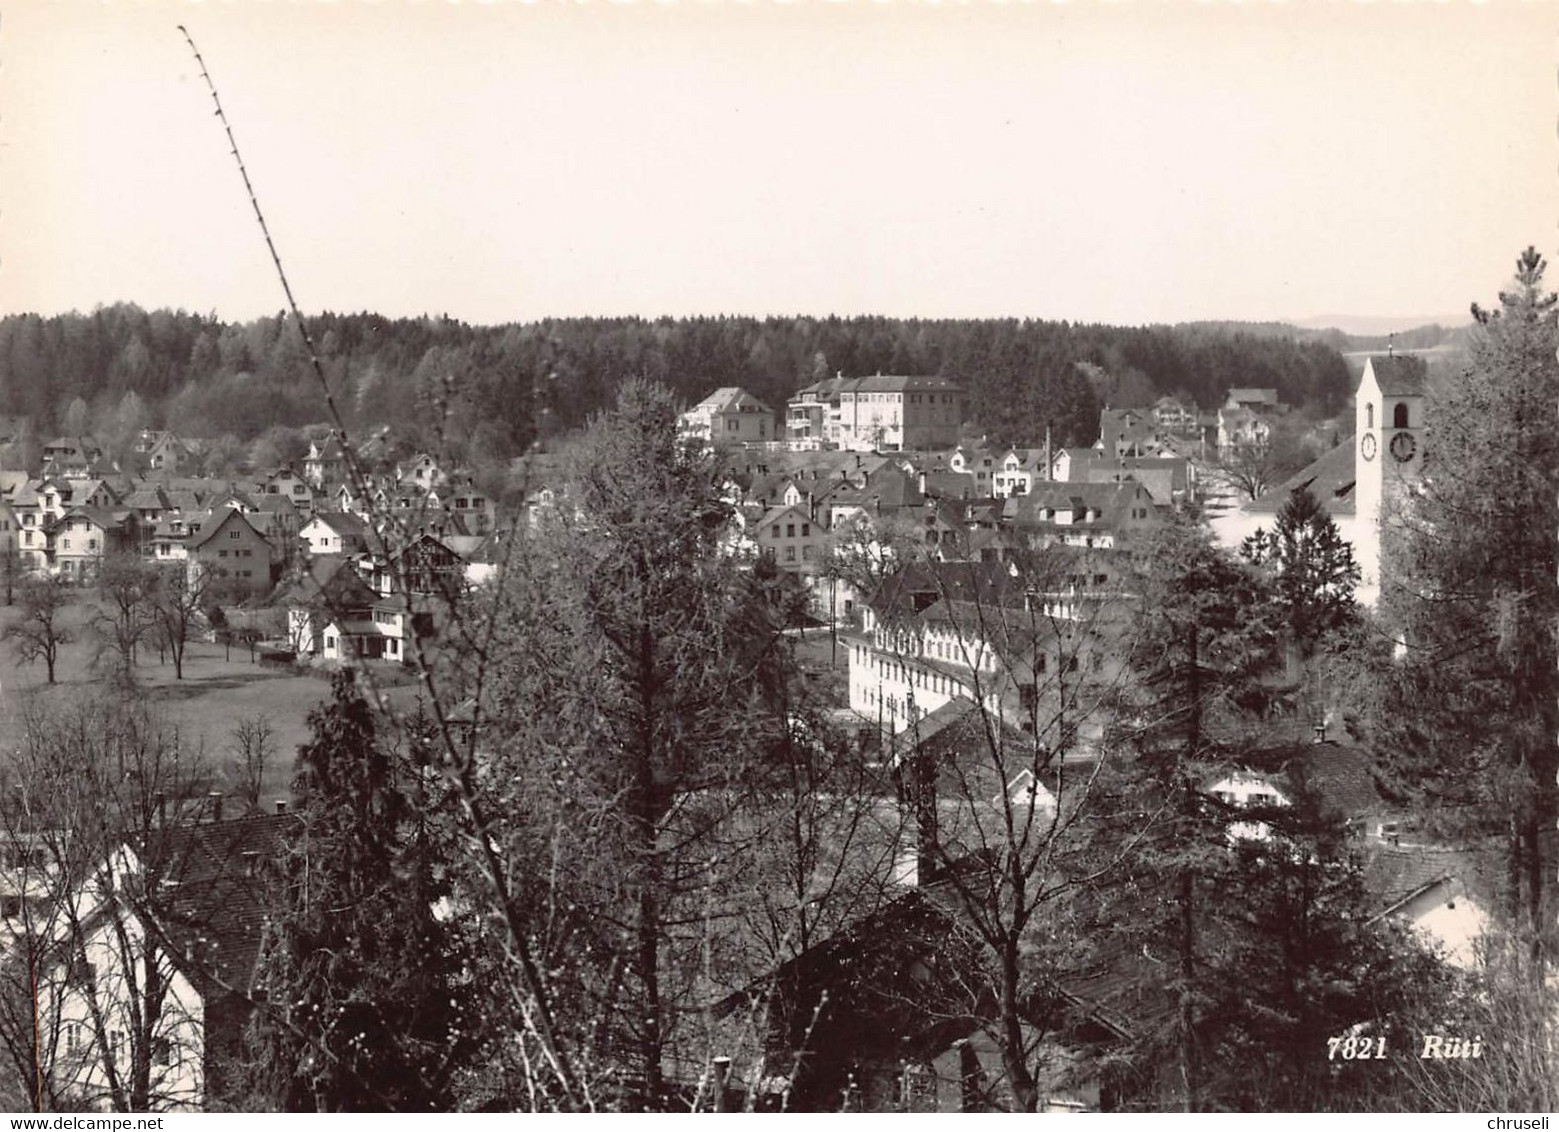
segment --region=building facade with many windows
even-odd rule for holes
[[[837,448],[856,451],[910,451],[949,448],[957,445],[966,407],[964,389],[953,380],[937,376],[894,376],[880,375],[858,378],[835,377],[801,388],[787,403],[785,440],[794,449]]]

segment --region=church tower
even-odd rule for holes
[[[1383,532],[1397,519],[1412,487],[1420,480],[1423,466],[1426,416],[1425,366],[1421,359],[1392,353],[1367,359],[1356,397],[1355,458],[1356,557],[1361,575],[1357,598],[1362,605],[1375,606],[1381,592]]]

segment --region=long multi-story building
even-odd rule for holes
[[[874,721],[885,737],[896,735],[937,709],[959,700],[972,702],[1008,725],[1066,749],[1093,743],[1103,731],[1099,690],[1118,677],[1123,655],[1117,645],[1123,619],[1129,620],[1129,603],[1115,587],[1093,585],[1082,559],[1054,555],[1038,569],[1022,570],[1003,562],[913,563],[888,580],[864,607],[862,636],[849,644],[849,696],[851,709],[865,721]]]
[[[965,409],[965,390],[952,379],[933,375],[911,376],[877,374],[869,377],[828,379],[800,390],[787,405],[787,439],[797,445],[822,444],[855,451],[901,451],[946,448],[957,445]]]

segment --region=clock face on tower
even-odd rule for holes
[[[1394,458],[1400,462],[1406,462],[1412,459],[1416,450],[1416,440],[1411,433],[1399,432],[1392,436],[1389,447]]]
[[[1360,445],[1360,454],[1364,460],[1370,461],[1375,458],[1377,450],[1377,442],[1373,433],[1367,433],[1361,438]]]

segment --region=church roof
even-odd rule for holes
[[[1309,465],[1247,505],[1245,509],[1250,512],[1275,514],[1286,504],[1291,494],[1300,487],[1308,488],[1332,517],[1355,514],[1356,484],[1354,443],[1351,438],[1321,456]]]
[[[1372,356],[1366,364],[1373,369],[1376,382],[1382,393],[1388,396],[1420,396],[1424,394],[1427,369],[1422,359],[1409,355],[1400,355]]]

